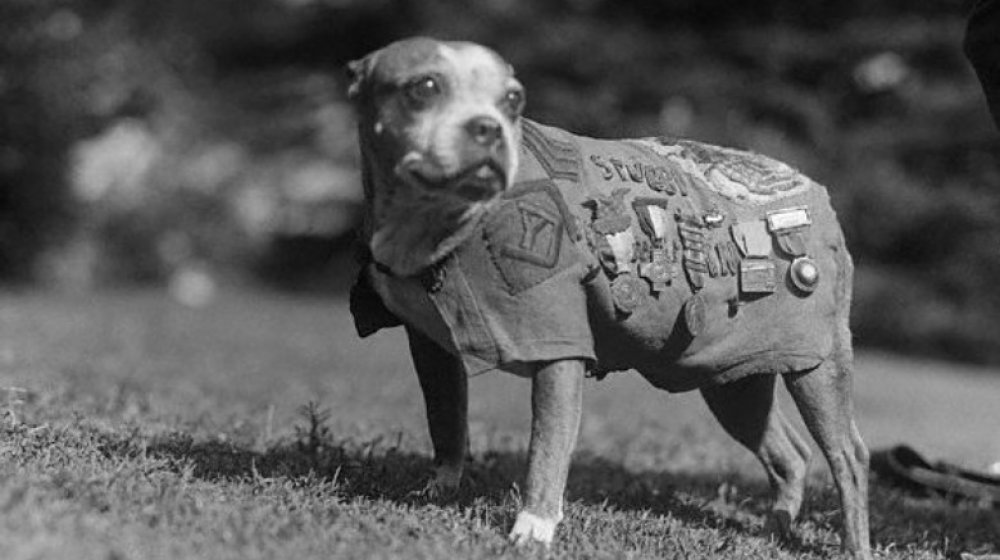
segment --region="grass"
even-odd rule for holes
[[[526,381],[501,375],[484,375],[471,381],[471,456],[468,479],[456,497],[437,502],[416,495],[431,467],[419,391],[399,332],[360,341],[354,336],[344,302],[253,293],[227,294],[203,310],[186,309],[155,293],[60,296],[32,293],[0,296],[0,387],[24,387],[28,394],[7,391],[0,437],[0,559],[45,559],[472,558],[828,558],[837,552],[837,503],[822,461],[817,461],[795,542],[777,543],[760,534],[767,503],[766,483],[753,458],[721,433],[696,395],[668,395],[627,374],[587,383],[587,408],[568,488],[567,515],[552,549],[514,549],[504,541],[516,510],[529,419]],[[858,406],[862,427],[873,447],[906,440],[928,454],[979,466],[1000,459],[999,375],[876,355],[861,355],[858,371]],[[1000,552],[1000,514],[977,504],[912,498],[875,484],[872,499],[873,534],[880,558],[958,558],[961,553]]]

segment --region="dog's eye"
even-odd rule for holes
[[[426,105],[441,93],[441,88],[439,82],[434,77],[428,76],[424,76],[408,83],[405,89],[406,94],[411,101],[421,105]]]
[[[523,109],[525,104],[525,100],[523,91],[516,89],[511,89],[506,92],[501,103],[503,109],[511,118],[519,116]]]

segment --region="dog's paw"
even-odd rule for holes
[[[534,542],[542,543],[546,546],[550,545],[553,539],[555,530],[560,520],[552,519],[545,519],[525,511],[520,511],[517,516],[513,527],[509,535],[509,541],[518,546],[525,545]]]
[[[459,490],[462,477],[462,469],[442,466],[436,468],[434,476],[422,489],[412,492],[411,495],[432,500],[446,498],[453,495]]]
[[[766,519],[764,526],[764,534],[772,537],[778,540],[790,540],[793,536],[792,521],[792,517],[787,511],[778,509],[771,512]]]

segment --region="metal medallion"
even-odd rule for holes
[[[820,275],[819,270],[815,262],[811,259],[807,257],[799,257],[793,261],[789,269],[789,275],[792,282],[795,287],[806,294],[811,293],[816,289],[820,280]]]
[[[639,274],[651,284],[654,293],[659,293],[666,290],[668,284],[672,282],[673,278],[676,274],[676,265],[669,256],[666,249],[660,248],[654,248],[651,252],[651,260],[640,264],[639,269]]]
[[[621,274],[612,281],[611,286],[611,292],[615,307],[620,312],[627,315],[632,313],[642,303],[642,295],[646,288],[643,282],[631,274]]]
[[[706,326],[706,305],[702,295],[696,294],[687,301],[684,306],[684,313],[685,325],[689,333],[692,337],[696,337],[704,333]]]

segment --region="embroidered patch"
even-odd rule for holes
[[[711,177],[712,173],[717,173],[723,177],[744,187],[751,193],[765,195],[790,190],[798,186],[800,178],[798,173],[791,167],[781,162],[757,154],[712,146],[692,141],[679,142],[695,162],[705,168],[705,175]]]
[[[580,155],[577,146],[573,143],[545,135],[535,124],[527,120],[522,120],[522,133],[524,144],[532,153],[542,166],[551,179],[579,182],[580,178]]]
[[[681,174],[671,166],[663,165],[656,165],[633,158],[625,159],[614,157],[605,160],[603,156],[598,154],[591,154],[588,159],[600,170],[600,175],[604,181],[632,182],[641,184],[645,183],[651,190],[673,196],[679,192],[684,196],[688,195],[688,178]],[[642,141],[638,141],[640,146],[643,146]]]
[[[764,204],[785,197],[800,193],[810,188],[812,183],[795,169],[779,161],[758,154],[691,141],[659,138],[634,141],[664,158],[676,169],[694,185],[711,190],[731,200],[754,204]]]
[[[574,251],[566,249],[566,244],[579,235],[560,193],[551,180],[539,180],[515,185],[504,197],[497,210],[488,217],[484,227],[484,237],[491,256],[510,293],[516,294],[543,282],[572,265],[576,260]]]

